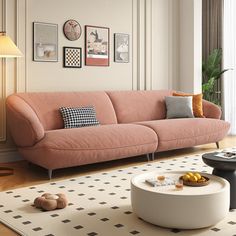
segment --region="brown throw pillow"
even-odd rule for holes
[[[198,94],[194,95],[195,94],[181,93],[175,92],[174,91],[173,96],[183,96],[183,97],[187,96],[191,96],[193,97],[192,102],[194,116],[197,117],[204,118],[205,116],[203,115],[202,100],[202,94]]]

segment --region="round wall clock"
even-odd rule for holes
[[[65,37],[69,40],[73,41],[79,39],[80,35],[81,37],[81,32],[82,32],[80,24],[75,20],[69,20],[64,23],[63,30]]]

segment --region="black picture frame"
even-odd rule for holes
[[[129,34],[121,33],[114,33],[114,62],[119,63],[129,63],[129,54],[130,48],[129,44],[130,44]]]
[[[63,67],[66,68],[82,68],[82,48],[80,47],[63,47]],[[74,61],[71,61],[72,60]]]

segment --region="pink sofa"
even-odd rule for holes
[[[227,134],[230,124],[220,119],[221,113],[220,109],[215,105],[207,101],[203,101],[204,114],[207,118],[165,119],[166,114],[165,97],[171,95],[173,91],[162,90],[158,91],[126,91],[94,92],[55,92],[33,93],[21,93],[10,95],[7,99],[7,120],[13,138],[21,155],[29,161],[47,169],[51,178],[52,170],[62,168],[140,155],[162,151],[187,147],[208,143],[219,142]],[[62,106],[71,107],[91,106],[92,104],[95,108],[97,117],[101,125],[81,128],[67,129],[63,129],[63,121],[58,109]]]

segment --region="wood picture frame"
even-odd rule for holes
[[[109,66],[109,50],[110,46],[109,45],[110,39],[110,35],[109,28],[105,27],[95,26],[86,25],[85,28],[85,65],[90,66]]]

